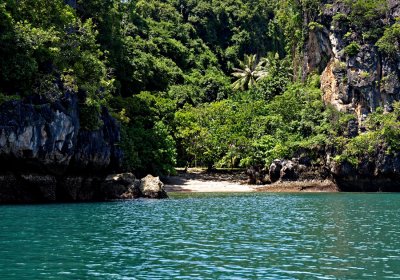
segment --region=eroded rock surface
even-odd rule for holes
[[[140,190],[140,180],[136,179],[136,177],[131,173],[124,173],[120,174],[116,174],[107,176],[104,183],[102,185],[102,189],[105,195],[105,199],[131,199],[138,198],[143,196]]]
[[[311,73],[321,74],[321,86],[324,102],[342,112],[354,114],[356,118],[348,123],[347,131],[344,132],[344,137],[354,137],[366,131],[365,118],[380,106],[386,112],[392,111],[394,101],[400,101],[400,53],[388,54],[379,50],[376,44],[381,34],[375,38],[369,35],[367,31],[383,30],[390,24],[394,24],[400,13],[400,2],[395,0],[387,0],[388,9],[383,13],[369,26],[369,30],[355,29],[349,21],[353,12],[345,1],[338,1],[326,0],[321,2],[321,12],[312,16],[304,15],[304,25],[308,25],[314,21],[308,31],[308,35],[304,47],[304,77]],[[319,158],[324,162],[315,168],[335,181],[342,190],[351,191],[400,191],[400,177],[399,170],[400,154],[394,155],[388,155],[383,147],[376,147],[375,153],[362,160],[358,165],[354,166],[347,162],[337,163],[331,159],[331,151],[327,151]],[[295,171],[301,179],[303,172],[299,172],[295,165]],[[282,179],[281,173],[278,179]]]
[[[140,190],[144,197],[151,198],[166,198],[168,197],[164,189],[164,185],[161,181],[159,177],[155,177],[151,175],[147,175],[147,176],[141,179],[140,188]]]
[[[14,101],[5,103],[0,106],[0,160],[2,167],[0,171],[0,203],[29,202],[78,201],[100,200],[104,198],[99,186],[106,175],[119,169],[121,165],[122,153],[118,146],[120,139],[119,126],[104,108],[100,117],[103,123],[99,129],[91,131],[82,129],[80,123],[78,97],[73,94],[67,94],[62,98],[54,103],[44,102],[30,102]]]
[[[351,29],[350,25],[344,20],[333,19],[334,15],[342,14],[344,18],[352,12],[342,1],[324,1],[322,12],[319,20],[322,26],[308,31],[308,39],[305,45],[305,54],[304,75],[314,72],[321,73],[321,87],[325,103],[333,105],[338,111],[353,113],[357,116],[358,122],[361,126],[367,115],[378,107],[382,107],[387,111],[392,111],[392,102],[400,100],[400,52],[391,57],[379,51],[375,45],[375,41],[360,39],[364,36],[360,31]],[[400,6],[398,1],[390,0],[388,13],[375,23],[383,28],[389,22],[393,23],[400,12]],[[357,43],[360,50],[350,54],[345,49],[352,43]]]

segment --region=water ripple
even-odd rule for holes
[[[192,194],[161,201],[144,200],[109,203],[14,206],[0,206],[0,279],[207,279],[400,279],[400,194],[262,194],[212,195]]]

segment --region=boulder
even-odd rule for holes
[[[279,180],[280,178],[280,172],[282,168],[282,161],[280,160],[274,160],[272,164],[270,165],[269,170],[269,178],[271,182],[275,182]]]
[[[132,173],[123,173],[121,174],[116,174],[107,176],[107,177],[102,185],[102,191],[104,194],[105,199],[132,199],[137,198],[142,196],[140,189],[140,181],[136,179]]]
[[[155,177],[151,175],[147,175],[147,176],[141,179],[140,188],[141,194],[142,192],[143,197],[150,198],[154,198],[159,199],[164,198],[168,198],[168,196],[164,189],[164,185],[161,181],[159,177]]]
[[[328,178],[324,171],[324,163],[318,164],[311,164],[311,159],[307,158],[293,158],[290,160],[274,160],[269,169],[269,180],[273,183],[279,181],[285,181],[308,180],[317,179],[324,180]]]
[[[298,175],[296,171],[297,164],[294,162],[289,160],[283,162],[282,167],[280,171],[280,179],[286,181],[292,181],[297,179],[298,177]]]
[[[265,183],[270,180],[269,179],[267,175],[268,174],[268,170],[259,166],[251,166],[246,170],[246,174],[248,177],[248,184],[253,184],[251,185],[257,184],[261,184]]]

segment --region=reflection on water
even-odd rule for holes
[[[172,199],[160,201],[142,200],[110,203],[13,206],[0,206],[0,279],[190,279],[365,279],[400,278],[400,194],[340,194],[263,194],[215,195],[189,194],[176,195]]]

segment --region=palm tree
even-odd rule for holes
[[[232,76],[238,78],[232,85],[233,89],[236,90],[240,89],[245,90],[253,87],[257,81],[265,77],[268,73],[266,69],[265,64],[267,64],[267,60],[263,59],[258,61],[256,55],[244,55],[244,61],[239,63],[241,68],[233,68],[234,72],[233,71]]]

